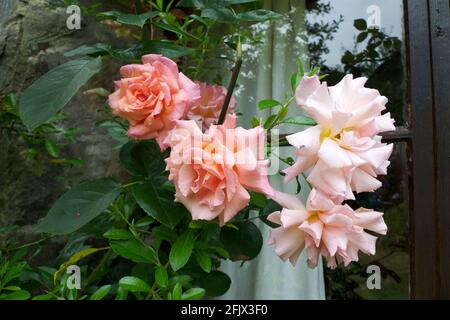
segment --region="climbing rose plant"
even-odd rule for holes
[[[364,208],[352,209],[345,201],[355,199],[355,193],[372,192],[381,187],[378,175],[386,175],[393,144],[383,144],[380,134],[395,129],[390,114],[385,112],[387,99],[376,90],[364,87],[366,79],[347,75],[335,86],[328,86],[318,67],[305,74],[302,63],[291,77],[292,93],[284,103],[269,99],[258,102],[259,109],[271,108],[277,111],[266,119],[253,118],[249,129],[237,125],[240,110],[254,108],[245,101],[238,103],[233,95],[242,62],[241,43],[247,40],[242,29],[252,23],[276,19],[280,15],[264,9],[230,9],[240,1],[221,2],[221,7],[208,7],[207,1],[179,1],[178,6],[200,13],[183,16],[160,0],[149,10],[128,14],[115,11],[101,13],[96,16],[112,25],[140,27],[143,40],[131,48],[119,49],[103,44],[84,46],[69,52],[67,56],[82,56],[50,71],[25,91],[20,102],[20,116],[29,130],[33,130],[55,115],[101,66],[106,56],[126,61],[120,69],[120,79],[114,82],[114,92],[108,93],[107,124],[119,138],[119,160],[125,173],[120,180],[108,177],[83,182],[64,193],[37,226],[37,232],[53,235],[89,236],[101,244],[83,246],[56,269],[53,275],[54,284],[63,283],[67,267],[101,255],[94,267],[86,265],[82,272],[86,280],[82,289],[71,292],[72,298],[159,299],[198,299],[223,295],[228,289],[232,280],[220,270],[221,259],[244,262],[257,257],[263,244],[261,232],[252,220],[259,219],[272,228],[268,242],[280,258],[295,265],[301,252],[305,252],[308,266],[315,268],[321,255],[331,268],[358,260],[359,252],[375,255],[377,238],[374,233],[384,235],[388,231],[382,213]],[[225,42],[234,64],[227,89],[220,79],[204,83],[206,52],[216,49]],[[305,203],[297,195],[282,192],[270,186],[269,175],[282,173],[285,184],[304,175],[310,191]],[[278,144],[295,151],[296,160],[281,159],[289,165],[280,172],[269,160]],[[283,137],[277,137],[275,129],[285,123],[300,125],[302,130]],[[156,28],[173,33],[177,41],[148,39]],[[215,39],[208,32],[219,23],[230,27],[228,36]],[[307,116],[287,117],[289,108],[300,108]]]

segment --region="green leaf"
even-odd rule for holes
[[[182,285],[180,283],[176,283],[172,292],[172,296],[173,300],[181,300],[182,298]]]
[[[95,74],[101,69],[101,57],[93,59],[86,58],[70,61],[51,70],[36,81],[29,87],[24,92],[20,101],[20,117],[30,132],[47,121],[63,108],[82,86]]]
[[[198,300],[202,299],[206,292],[205,289],[201,288],[191,288],[182,294],[182,300]]]
[[[54,204],[45,218],[41,220],[37,227],[37,231],[59,235],[68,234],[82,227],[99,215],[104,212],[120,193],[121,185],[113,179],[107,178],[103,178],[97,180],[84,182],[74,187],[62,195]]]
[[[263,239],[260,230],[250,221],[235,222],[235,224],[239,230],[233,228],[225,227],[221,229],[220,238],[221,242],[224,244],[225,248],[230,254],[231,260],[250,260],[256,257],[259,253],[262,247]]]
[[[279,225],[272,222],[267,219],[268,215],[276,211],[281,211],[282,208],[278,203],[271,199],[270,198],[265,206],[265,207],[260,210],[260,214],[259,217],[261,221],[267,225],[272,228],[276,228],[280,226]]]
[[[275,122],[277,118],[277,115],[273,114],[275,115],[270,115],[266,120],[264,123],[264,129],[266,129],[266,130],[272,127]]]
[[[140,142],[132,141],[125,144],[120,151],[120,160],[123,167],[131,174],[135,176],[154,177],[162,174],[165,170],[166,165],[164,159],[164,155],[161,151],[157,143],[153,140]]]
[[[357,19],[355,20],[354,21],[354,27],[359,30],[362,31],[366,30],[367,28],[367,24],[365,19]]]
[[[193,248],[195,240],[193,232],[191,230],[187,230],[180,236],[178,238],[172,246],[169,256],[169,261],[171,266],[174,271],[177,271],[183,267],[188,261],[192,253]]]
[[[128,230],[113,228],[103,234],[104,237],[110,240],[127,240],[133,238],[133,236]]]
[[[187,213],[186,209],[182,204],[174,202],[174,194],[161,187],[162,183],[155,180],[151,180],[139,185],[132,186],[132,193],[138,204],[144,211],[159,222],[172,228],[176,226]]]
[[[266,99],[268,100],[262,100],[258,102],[258,107],[261,111],[262,110],[266,109],[271,108],[282,105],[279,101],[270,99]]]
[[[45,145],[46,149],[50,156],[51,156],[55,158],[59,157],[60,151],[59,147],[51,140],[49,139],[47,139],[45,143]]]
[[[153,250],[134,239],[129,239],[127,240],[110,240],[110,245],[113,251],[120,256],[129,260],[139,263],[156,263],[156,254]]]
[[[185,31],[179,27],[173,25],[160,22],[152,22],[153,25],[164,30],[172,32],[176,34],[181,37],[194,38],[194,36]]]
[[[231,283],[231,279],[224,273],[220,271],[212,271],[212,272],[198,279],[198,283],[201,287],[205,289],[207,296],[212,297],[220,296],[227,292],[230,287]]]
[[[285,119],[280,123],[288,124],[299,125],[308,126],[312,126],[316,125],[316,122],[312,119],[308,117],[301,116],[297,116],[295,117],[290,117]]]
[[[98,289],[90,296],[89,300],[101,300],[108,295],[108,294],[111,290],[112,286],[110,285],[104,285]]]
[[[260,124],[260,120],[255,116],[253,116],[251,120],[251,124],[253,128],[258,127]]]
[[[282,15],[278,13],[268,10],[263,9],[260,9],[256,10],[239,13],[237,17],[239,21],[256,22],[260,22],[269,20],[278,19],[282,17]]]
[[[25,300],[29,299],[31,295],[30,294],[28,291],[22,290],[17,290],[19,291],[14,291],[10,293],[6,294],[1,294],[0,296],[0,300]]]
[[[202,10],[201,15],[202,18],[208,18],[219,22],[230,23],[235,23],[238,19],[238,18],[230,9],[226,8],[222,8],[218,7],[220,8],[207,8]]]
[[[121,287],[119,287],[117,291],[117,293],[115,299],[116,300],[126,300],[128,295],[128,290],[125,289]]]
[[[251,196],[250,200],[250,204],[260,208],[264,208],[266,205],[268,201],[267,197],[264,194],[256,192],[250,192],[250,196]]]
[[[161,226],[155,227],[152,230],[152,234],[155,239],[158,239],[167,241],[172,243],[176,240],[178,236],[176,232],[173,230],[163,225],[159,225]]]
[[[307,76],[309,77],[319,74],[319,73],[321,69],[321,67],[316,67],[314,68],[309,72]]]
[[[147,226],[151,224],[155,221],[152,217],[148,216],[140,219],[134,224],[136,228],[137,226],[138,228]]]
[[[184,56],[191,55],[196,51],[193,49],[182,46],[176,45],[173,41],[155,40],[148,40],[143,42],[143,50],[142,54],[146,54],[151,53],[161,54],[169,58],[174,59]]]
[[[114,11],[105,12],[97,14],[97,19],[109,19],[114,20],[122,24],[138,26],[138,27],[142,28],[148,20],[153,18],[160,14],[156,11],[150,11],[145,13],[139,14],[133,14],[125,13],[118,11],[114,10]]]
[[[202,251],[196,251],[195,254],[196,261],[203,270],[208,273],[211,271],[212,265],[212,261],[210,257],[206,252]]]
[[[103,43],[94,43],[96,44],[84,45],[83,45],[75,49],[69,51],[63,54],[65,57],[84,56],[91,55],[95,56],[104,55],[110,52],[112,48],[111,49],[111,45]]]
[[[147,292],[151,289],[149,285],[144,281],[139,278],[131,276],[127,276],[122,278],[119,280],[119,287],[120,287],[125,290],[133,292]]]
[[[361,32],[357,37],[357,39],[356,39],[358,43],[361,43],[362,42],[367,38],[368,34],[367,32]]]
[[[155,278],[156,282],[160,287],[164,288],[168,286],[169,282],[168,276],[167,272],[165,268],[161,266],[158,266],[156,269],[155,274]]]
[[[300,81],[300,77],[298,73],[295,73],[291,75],[291,80],[290,78],[291,85],[291,89],[294,94],[295,92],[297,87]]]

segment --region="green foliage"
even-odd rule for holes
[[[101,69],[101,58],[94,59],[86,59],[72,60],[48,72],[26,89],[23,94],[20,101],[20,116],[23,122],[30,131],[37,128],[53,117],[58,111],[62,109],[83,85],[95,74]]]
[[[77,230],[105,211],[110,206],[120,193],[120,185],[115,180],[107,178],[103,178],[93,181],[88,181],[74,187],[65,193],[62,197],[57,200],[50,210],[48,214],[37,226],[37,231],[58,235],[67,234]]]
[[[172,247],[170,251],[169,261],[171,266],[174,271],[178,271],[180,269],[185,266],[191,256],[194,245],[195,240],[193,232],[191,230],[187,230],[177,238]]]
[[[26,248],[22,248],[24,249],[19,250],[9,259],[3,255],[0,250],[0,300],[25,300],[29,299],[31,295],[28,291],[22,289],[18,286],[15,283],[21,275],[23,271],[27,268],[27,263],[21,260],[27,252]]]
[[[53,117],[48,121],[30,132],[21,121],[17,107],[16,95],[11,93],[4,96],[0,96],[0,134],[11,143],[18,142],[23,145],[21,154],[25,160],[33,159],[36,163],[36,175],[42,176],[44,163],[54,166],[79,167],[84,163],[79,159],[66,156],[65,144],[69,144],[75,143],[77,135],[82,131],[77,128],[65,128],[64,123],[67,118],[66,114],[60,113]],[[4,146],[8,149],[8,143]]]
[[[235,228],[227,227],[222,228],[220,235],[220,238],[223,243],[225,248],[230,254],[230,260],[251,260],[257,256],[262,248],[263,240],[262,236],[259,230],[255,225],[255,224],[249,221],[234,222]]]
[[[105,117],[96,124],[105,128],[118,143],[120,163],[125,171],[120,182],[110,178],[87,181],[71,188],[60,197],[37,226],[37,231],[55,236],[64,235],[65,245],[56,259],[47,265],[29,269],[24,263],[15,269],[11,263],[0,269],[0,280],[12,267],[14,277],[4,283],[23,278],[28,286],[23,288],[15,283],[5,286],[0,282],[0,298],[29,298],[32,291],[36,300],[168,299],[179,300],[195,300],[222,295],[230,288],[230,277],[218,270],[221,259],[248,260],[255,258],[261,250],[262,242],[261,233],[245,214],[221,228],[217,221],[192,221],[189,213],[183,205],[174,201],[176,188],[168,181],[165,160],[167,153],[162,153],[155,141],[135,142],[126,137],[127,124],[111,114],[106,102],[99,110]],[[261,8],[260,1],[244,0],[185,0],[179,2],[175,11],[172,1],[137,2],[133,8],[116,7],[107,12],[96,12],[98,8],[90,7],[89,13],[114,28],[119,39],[126,38],[126,47],[118,48],[108,43],[94,43],[66,52],[65,56],[71,60],[50,71],[32,84],[23,94],[20,101],[20,118],[16,108],[7,108],[5,115],[23,121],[21,136],[36,138],[40,149],[53,161],[70,161],[64,157],[64,147],[58,138],[49,133],[69,136],[67,132],[55,125],[55,118],[62,117],[61,110],[88,80],[101,69],[103,59],[116,59],[126,63],[139,62],[142,55],[150,53],[162,54],[173,59],[183,58],[182,71],[197,81],[208,75],[220,83],[222,71],[217,59],[231,59],[234,54],[227,49],[239,50],[240,38],[251,37],[244,30],[253,23],[277,19],[281,15]],[[269,120],[255,119],[254,126],[264,123],[269,130],[287,121],[288,106],[293,100],[288,98],[283,102],[268,100],[259,104],[261,109],[278,107],[277,114]],[[80,290],[66,288],[67,268],[71,264],[78,264],[83,282]],[[251,206],[262,212],[269,202],[265,195],[252,193]],[[84,92],[106,97],[110,92],[103,88],[90,88]],[[47,238],[23,246],[40,246]],[[155,39],[154,34],[163,35],[163,39]]]
[[[104,12],[97,14],[97,18],[100,20],[104,19],[108,19],[116,21],[122,24],[129,25],[137,26],[143,28],[147,21],[150,20],[158,15],[158,12],[152,11],[147,12],[140,14],[131,14],[125,13],[115,10],[114,11]]]

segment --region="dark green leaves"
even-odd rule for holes
[[[195,241],[193,232],[191,230],[187,230],[180,236],[177,239],[173,245],[170,252],[169,259],[170,264],[173,270],[176,271],[182,268],[188,261],[192,253],[193,246]]]
[[[141,208],[152,217],[161,223],[171,228],[174,228],[186,213],[185,207],[179,203],[174,203],[174,194],[162,188],[162,183],[155,180],[151,180],[139,185],[132,186],[133,195]]]
[[[149,41],[144,41],[143,46],[143,50],[142,54],[147,54],[152,53],[157,54],[161,54],[172,59],[175,59],[183,56],[190,55],[196,51],[193,49],[177,45],[170,41],[158,40],[147,40]]]
[[[91,59],[87,58],[70,61],[53,69],[41,77],[25,90],[20,101],[20,115],[22,120],[30,131],[36,128],[47,121],[66,105],[75,94],[90,78],[100,70],[101,66],[101,58]]]
[[[110,240],[110,245],[114,252],[120,256],[138,263],[140,262],[145,263],[156,263],[156,256],[154,251],[148,247],[139,242],[133,238],[134,239],[122,240]]]
[[[354,20],[354,27],[359,30],[362,31],[366,30],[367,29],[367,25],[366,20],[362,19],[358,19]]]
[[[230,227],[222,227],[220,235],[220,241],[224,244],[225,248],[230,254],[231,260],[250,260],[256,257],[259,253],[261,249],[263,240],[262,236],[258,228],[250,221],[243,221],[234,223],[238,230]]]
[[[199,285],[206,290],[206,295],[212,297],[220,296],[227,292],[230,287],[231,283],[231,279],[224,273],[220,271],[213,271],[205,276],[199,279]]]
[[[92,57],[109,55],[116,59],[127,62],[139,61],[143,55],[152,53],[157,54],[161,54],[172,59],[191,54],[196,51],[193,49],[177,45],[174,42],[165,40],[146,40],[141,43],[135,44],[123,49],[115,48],[108,44],[101,43],[97,43],[89,45],[84,45],[63,54],[68,57],[79,56],[94,56]]]
[[[141,14],[131,14],[125,13],[118,11],[111,11],[109,12],[105,12],[97,14],[97,19],[109,19],[114,20],[122,24],[138,26],[138,27],[142,28],[149,19],[156,17],[159,13],[156,11],[151,11]]]
[[[358,43],[362,42],[367,38],[368,34],[368,32],[361,32],[357,37],[357,39],[356,39]]]
[[[109,44],[101,43],[95,43],[93,44],[87,45],[83,45],[77,48],[64,53],[64,56],[69,57],[80,56],[84,56],[91,55],[96,56],[103,55],[111,51],[111,47]]]
[[[97,180],[84,182],[74,187],[61,196],[54,204],[44,219],[37,226],[38,231],[43,232],[60,235],[70,233],[80,228],[105,211],[112,202],[116,199],[120,192],[121,185],[114,180],[109,178],[103,178]]]
[[[174,194],[165,187],[167,180],[163,174],[165,169],[164,155],[155,141],[153,140],[144,142],[130,142],[123,146],[120,153],[121,164],[135,177],[146,179],[141,184],[133,186],[131,190],[139,206],[149,215],[161,223],[171,228],[175,227],[187,212],[184,206],[178,203],[174,203]]]
[[[160,175],[164,172],[165,168],[164,156],[158,145],[154,140],[140,142],[130,141],[121,148],[120,153],[120,160],[123,167],[131,174],[135,176],[153,177],[156,175]]]

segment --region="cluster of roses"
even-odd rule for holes
[[[166,160],[169,177],[176,187],[175,201],[181,201],[191,213],[193,219],[210,220],[218,218],[220,225],[225,224],[249,204],[250,196],[247,190],[263,193],[275,200],[283,207],[282,211],[271,214],[268,219],[281,226],[272,231],[269,242],[275,246],[276,253],[284,260],[289,259],[293,265],[302,251],[307,250],[308,264],[312,267],[316,265],[321,253],[332,267],[341,261],[347,264],[358,259],[358,250],[374,255],[376,238],[364,230],[369,230],[382,234],[386,234],[387,228],[380,212],[364,209],[354,210],[342,202],[347,199],[354,199],[353,191],[362,192],[373,191],[382,184],[375,178],[379,174],[385,174],[393,146],[381,143],[380,132],[394,130],[393,121],[389,114],[381,115],[387,101],[377,90],[364,88],[365,79],[346,76],[338,85],[329,88],[316,77],[305,77],[297,89],[296,96],[298,105],[316,120],[317,125],[301,132],[288,136],[288,141],[295,147],[298,158],[295,164],[285,170],[285,182],[313,167],[307,179],[313,187],[305,208],[297,197],[274,190],[269,184],[268,175],[269,162],[264,157],[265,133],[262,127],[247,129],[236,127],[235,98],[231,100],[227,117],[223,124],[216,125],[226,94],[226,89],[221,86],[195,82],[191,80],[178,70],[176,63],[166,57],[151,54],[142,57],[142,64],[127,65],[121,68],[122,79],[116,82],[116,90],[109,98],[109,104],[115,114],[128,120],[130,125],[129,136],[136,139],[156,139],[161,149],[170,148],[170,155]]]

